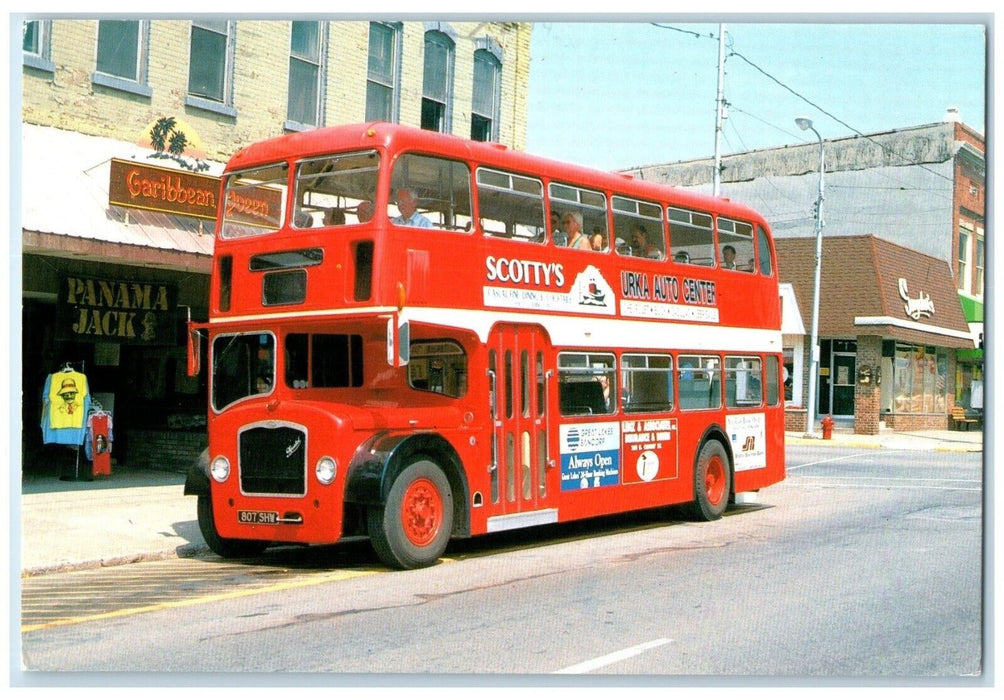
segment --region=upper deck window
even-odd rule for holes
[[[558,220],[561,224],[561,230],[552,234],[556,245],[570,245],[568,225],[564,223],[567,214],[577,218],[581,216],[581,233],[587,240],[594,235],[608,236],[607,227],[606,197],[603,193],[569,185],[550,183],[549,193],[552,215],[558,213]]]
[[[719,217],[718,222],[719,241],[721,258],[720,263],[723,269],[750,272],[755,272],[755,262],[753,240],[753,229],[751,224],[745,222]]]
[[[362,223],[372,218],[380,158],[376,151],[364,151],[316,158],[299,162],[296,171],[294,228],[307,228]]]
[[[764,227],[757,225],[757,245],[759,253],[759,263],[760,273],[765,276],[771,276],[773,272],[771,248],[768,235]]]
[[[662,211],[658,204],[616,196],[612,196],[612,206],[614,218],[615,248],[619,254],[659,260],[664,259],[666,247]]]
[[[544,242],[543,184],[540,180],[507,172],[483,168],[479,168],[476,175],[478,188],[478,201],[481,226],[485,234],[527,242]]]
[[[678,263],[713,266],[717,258],[714,243],[714,235],[711,216],[704,213],[670,207],[667,210],[670,228],[670,242],[673,260]]]
[[[232,173],[226,177],[224,202],[225,206],[220,232],[221,238],[240,238],[268,233],[277,230],[281,225],[286,205],[288,182],[288,166],[284,162],[241,172]]]
[[[472,216],[470,171],[464,163],[436,157],[414,154],[404,154],[395,162],[393,170],[391,200],[387,215],[395,225],[458,231],[470,231],[472,227]]]

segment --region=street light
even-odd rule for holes
[[[810,353],[810,369],[808,387],[807,414],[807,434],[812,434],[814,430],[816,403],[816,387],[818,379],[820,354],[818,344],[818,323],[820,296],[820,286],[822,251],[823,206],[824,196],[824,174],[825,170],[823,141],[819,133],[813,126],[812,120],[806,117],[797,117],[794,122],[803,130],[811,130],[817,137],[819,144],[819,176],[818,191],[815,212],[815,258],[814,289],[811,328]]]

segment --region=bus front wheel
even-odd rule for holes
[[[712,439],[702,445],[695,463],[694,475],[695,499],[690,505],[690,513],[695,520],[710,521],[721,518],[728,504],[731,488],[731,472],[728,454],[721,443]]]
[[[405,468],[394,481],[384,505],[369,508],[367,514],[369,535],[374,549],[382,561],[393,568],[410,569],[425,567],[434,564],[445,550],[451,535],[453,519],[453,500],[448,480],[438,465],[427,459],[418,459]]]
[[[199,495],[197,505],[198,525],[205,541],[211,551],[224,558],[239,558],[253,556],[259,554],[265,550],[268,543],[263,541],[229,539],[221,537],[216,530],[210,495]]]

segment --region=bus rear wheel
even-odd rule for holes
[[[712,521],[721,518],[728,504],[731,488],[731,472],[728,454],[721,443],[713,439],[705,442],[698,453],[694,471],[695,500],[690,504],[690,514],[695,520]]]
[[[263,541],[230,539],[221,537],[216,530],[210,495],[199,495],[197,505],[198,525],[205,541],[211,551],[224,558],[240,558],[254,556],[264,551],[269,543]]]
[[[382,561],[393,568],[410,569],[425,567],[434,564],[445,550],[450,538],[453,524],[453,500],[448,480],[438,464],[421,457],[405,468],[394,481],[384,505],[369,508],[367,512],[368,531],[374,549]]]

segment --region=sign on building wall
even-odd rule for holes
[[[221,178],[171,169],[151,166],[131,161],[112,159],[110,169],[109,204],[192,217],[215,220],[217,213]]]
[[[100,279],[86,276],[66,275],[60,278],[60,288],[57,304],[57,337],[62,340],[69,340],[142,345],[173,345],[177,343],[177,286],[172,284]]]

